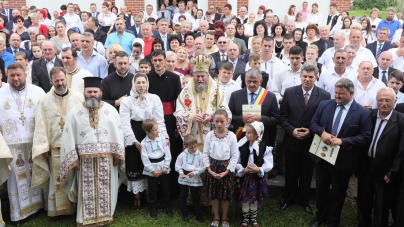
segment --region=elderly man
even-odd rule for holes
[[[121,127],[120,116],[114,107],[102,101],[101,78],[97,77],[88,77],[84,79],[84,90],[85,102],[77,104],[71,109],[67,115],[61,142],[60,167],[60,187],[67,194],[72,202],[77,203],[77,214],[76,221],[78,226],[90,224],[101,226],[112,223],[117,200],[118,190],[120,184],[125,179],[124,166],[122,161],[125,157],[124,142],[124,138]]]
[[[224,62],[229,62],[233,64],[234,70],[233,76],[233,80],[236,80],[238,76],[244,72],[245,72],[246,64],[243,60],[239,58],[239,53],[240,53],[238,45],[234,43],[228,45],[227,52],[228,56],[227,60],[221,61],[217,63],[216,68],[216,73],[218,73],[218,71],[221,67],[221,64]]]
[[[180,34],[178,34],[179,38],[180,38],[181,44],[185,44],[185,40],[184,37],[187,32],[191,31],[192,24],[191,22],[183,21],[182,20],[180,27]]]
[[[362,32],[359,30],[353,29],[355,30],[352,30],[349,36],[350,44],[352,44],[356,46],[357,47],[356,56],[357,56],[354,60],[353,64],[358,65],[362,62],[364,61],[368,61],[371,62],[373,67],[372,68],[377,66],[377,64],[376,60],[374,56],[370,50],[362,46],[361,44],[362,38],[363,40]]]
[[[218,51],[211,54],[214,60],[214,62],[218,62],[227,60],[228,58],[227,54],[228,55],[227,51],[229,42],[225,36],[220,36],[222,37],[219,37],[216,43],[216,45],[218,49]]]
[[[164,18],[163,18],[158,21],[158,31],[154,33],[152,37],[158,39],[162,40],[164,44],[163,47],[165,51],[168,51],[169,49],[169,43],[168,43],[171,36],[171,34],[168,34],[168,29],[169,23],[168,25],[168,20]]]
[[[25,67],[18,63],[15,63],[8,66],[7,70],[8,74],[8,87],[0,89],[0,103],[2,103],[2,108],[0,108],[0,130],[8,147],[13,155],[13,160],[8,167],[11,171],[11,175],[7,181],[7,185],[10,208],[11,221],[15,222],[22,220],[35,213],[40,209],[44,207],[42,193],[42,189],[31,187],[32,175],[32,142],[35,125],[35,112],[39,100],[45,93],[41,88],[27,83],[26,80],[27,76],[25,72]]]
[[[383,51],[387,51],[392,48],[395,48],[395,45],[391,43],[386,42],[388,39],[390,32],[391,31],[387,28],[381,28],[378,30],[377,39],[375,42],[367,44],[365,48],[369,49],[377,61],[380,55]]]
[[[128,30],[134,31],[133,32],[136,38],[143,38],[141,31],[142,20],[143,18],[139,15],[135,15],[137,16],[131,16],[131,20],[130,25],[129,27],[127,24]]]
[[[84,92],[84,82],[83,78],[87,77],[91,77],[93,76],[90,72],[85,69],[84,69],[77,65],[78,59],[78,54],[76,50],[72,48],[68,47],[67,47],[63,49],[62,48],[61,57],[63,65],[66,70],[66,73],[68,77],[67,88],[71,89],[71,90],[79,92],[80,94]]]
[[[0,37],[0,56],[4,63],[5,68],[6,68],[11,64],[15,62],[14,56],[8,52],[6,50],[6,41],[1,35]]]
[[[377,29],[376,30],[376,34],[378,34],[379,29],[384,28],[388,28],[390,31],[388,38],[390,40],[392,40],[393,36],[394,35],[396,30],[401,29],[401,25],[399,21],[395,20],[394,18],[396,11],[394,8],[388,8],[387,10],[386,19],[381,21],[378,25]]]
[[[379,89],[387,86],[380,80],[373,77],[373,67],[370,62],[366,61],[362,61],[360,65],[359,64],[358,75],[357,79],[355,82],[355,93],[354,98],[356,102],[368,109],[372,108],[374,102],[376,102],[376,94]]]
[[[380,56],[377,61],[378,61],[378,66],[374,67],[373,70],[373,77],[380,80],[386,85],[389,78],[390,73],[397,69],[394,68],[389,66],[393,63],[393,55],[392,53],[388,51],[385,51],[381,53]]]
[[[318,63],[320,63],[328,69],[334,67],[334,63],[332,59],[334,55],[336,50],[345,48],[344,47],[345,37],[345,33],[341,31],[339,31],[334,34],[334,38],[333,40],[334,46],[329,48],[326,50],[324,52],[320,58],[319,57]]]
[[[115,22],[115,24],[116,32],[114,33],[109,34],[106,40],[105,44],[105,48],[108,48],[111,44],[118,43],[122,46],[125,52],[129,55],[131,54],[132,50],[132,44],[135,38],[135,36],[125,31],[126,26],[125,21],[121,18],[117,18]]]
[[[247,12],[248,11],[247,8],[248,7],[242,6],[239,9],[239,16],[237,18],[238,20],[238,24],[243,24],[247,23],[248,19]]]
[[[312,43],[312,44],[317,46],[319,50],[319,57],[321,57],[325,50],[326,50],[329,48],[334,46],[333,40],[334,39],[330,38],[330,28],[326,25],[322,26],[321,26],[319,30],[320,30],[320,39]]]
[[[371,111],[372,116],[373,134],[371,143],[368,145],[366,154],[363,155],[362,160],[364,164],[364,168],[358,178],[358,218],[359,226],[389,226],[389,212],[392,199],[393,188],[396,187],[395,182],[399,181],[400,173],[400,166],[404,152],[404,140],[402,139],[404,135],[404,115],[394,110],[397,101],[395,91],[391,88],[382,88],[377,91],[377,108]]]
[[[330,94],[326,91],[315,86],[318,78],[318,71],[317,66],[310,64],[304,64],[301,68],[300,75],[301,85],[294,86],[286,89],[283,96],[283,100],[280,109],[282,124],[281,124],[285,132],[283,142],[285,149],[285,185],[284,202],[278,207],[283,211],[296,202],[296,198],[306,213],[313,214],[313,211],[309,204],[309,192],[314,169],[314,165],[309,155],[310,148],[314,135],[310,133],[309,126],[311,120],[321,101],[330,99]]]
[[[142,39],[144,42],[143,50],[144,56],[151,54],[152,44],[155,38],[152,37],[152,25],[149,23],[145,23],[141,25],[141,33],[143,38]]]
[[[330,93],[332,99],[334,99],[334,93],[335,83],[342,78],[347,78],[351,80],[351,81],[355,81],[357,76],[357,74],[346,70],[346,62],[348,58],[347,52],[345,50],[341,49],[340,50],[336,50],[336,51],[333,58],[334,63],[334,67],[322,72],[322,73],[318,82],[317,86],[320,88],[324,89]]]
[[[32,74],[32,84],[36,85],[42,88],[45,92],[49,92],[51,89],[52,85],[50,82],[50,71],[53,67],[57,66],[58,67],[63,67],[63,63],[60,59],[56,57],[56,49],[54,43],[51,41],[44,41],[42,44],[42,49],[44,57],[38,60],[33,62],[32,67],[31,76]]]
[[[104,56],[103,56],[93,49],[94,47],[94,37],[91,33],[87,32],[82,33],[80,39],[82,49],[81,50],[78,56],[78,61],[77,65],[87,70],[91,73],[92,73],[94,77],[105,78],[108,74],[108,64]]]
[[[296,26],[294,22],[288,22],[287,27],[286,25],[287,29],[286,34],[292,34],[293,32],[296,28]]]
[[[35,128],[33,140],[32,158],[33,162],[33,171],[32,186],[49,190],[49,193],[47,198],[48,216],[52,217],[62,215],[70,215],[75,213],[76,209],[73,204],[69,199],[67,194],[62,191],[58,180],[60,173],[60,145],[67,113],[76,105],[83,101],[83,94],[72,90],[67,87],[68,81],[66,70],[61,67],[54,67],[50,72],[50,76],[51,82],[54,86],[54,90],[49,92],[40,99],[38,103],[35,115]]]
[[[79,51],[81,50],[80,33],[79,33],[73,32],[75,33],[71,33],[69,37],[70,43],[72,44],[72,48],[77,49],[75,50]]]
[[[7,46],[6,51],[15,56],[16,53],[22,51],[20,52],[24,52],[27,56],[29,61],[31,61],[32,57],[32,55],[30,51],[22,48],[20,48],[21,44],[21,36],[16,33],[12,33],[9,40],[10,42],[10,47],[8,47]]]
[[[247,51],[247,48],[244,41],[241,39],[235,37],[236,31],[235,26],[232,24],[228,24],[226,27],[226,34],[230,44],[233,43],[237,44],[239,48],[240,52],[240,55],[244,55],[245,51]]]
[[[209,28],[209,24],[208,21],[204,20],[203,20],[201,22],[200,20],[199,26],[199,30],[195,35],[195,37],[199,37],[206,38],[207,33]]]
[[[204,143],[204,139],[208,132],[210,131],[213,124],[213,113],[219,108],[223,108],[228,112],[230,120],[232,115],[225,100],[223,93],[218,90],[218,85],[209,75],[210,58],[206,55],[197,55],[192,58],[193,75],[194,79],[190,81],[181,92],[177,100],[176,111],[174,115],[177,119],[177,127],[181,137],[183,137],[188,134],[192,134],[196,136],[198,143],[198,149],[203,150]],[[205,93],[209,91],[209,95]],[[196,101],[198,100],[202,100],[202,102]]]

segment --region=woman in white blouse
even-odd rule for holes
[[[113,26],[117,18],[116,14],[113,13],[109,11],[107,2],[104,2],[102,5],[102,11],[98,16],[99,23],[101,26],[101,30],[108,34],[112,31]]]
[[[323,15],[319,13],[318,9],[318,5],[319,4],[315,3],[313,5],[312,3],[312,8],[311,13],[309,13],[306,19],[306,23],[309,24],[316,24],[318,27],[322,25],[323,19]]]
[[[120,105],[120,115],[125,141],[125,146],[126,174],[128,178],[127,190],[135,194],[134,207],[136,209],[140,209],[140,192],[148,189],[146,178],[142,173],[144,167],[141,158],[141,151],[142,149],[141,142],[146,136],[146,135],[142,128],[142,122],[146,119],[153,119],[158,123],[159,133],[164,138],[168,138],[164,118],[163,106],[160,98],[156,95],[148,93],[149,82],[146,74],[140,73],[136,73],[132,82],[132,88],[130,92],[130,96],[123,98]]]
[[[373,8],[370,12],[370,17],[369,17],[373,33],[374,32],[375,32],[377,27],[378,27],[379,24],[382,20],[378,17],[379,15],[379,9],[375,8]]]
[[[244,24],[244,35],[247,37],[252,37],[254,32],[253,31],[255,19],[255,15],[254,13],[250,13],[248,17],[248,19],[247,23]]]
[[[295,5],[291,5],[288,10],[288,12],[285,16],[285,22],[286,26],[289,22],[294,22],[295,20],[296,15],[295,13],[296,7]]]
[[[293,23],[295,23],[295,27],[298,28],[302,29],[304,33],[306,26],[306,22],[303,21],[303,19],[302,12],[301,14],[300,12],[296,14],[295,22]]]

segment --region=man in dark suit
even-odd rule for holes
[[[326,25],[320,27],[320,38],[319,40],[312,43],[312,44],[316,45],[319,49],[319,58],[320,58],[324,51],[329,48],[334,46],[333,40],[330,36],[330,30],[328,26]]]
[[[4,23],[3,22],[4,25],[7,24],[8,20],[8,18],[4,13],[3,15],[3,10],[1,5],[0,3],[0,8],[1,14],[0,12],[0,17],[3,19]]]
[[[14,9],[10,8],[9,1],[4,1],[3,4],[3,8],[1,12],[2,14],[6,15],[6,16],[8,20],[9,21],[13,21],[13,10]]]
[[[51,41],[44,41],[42,44],[42,49],[44,56],[43,58],[38,59],[33,62],[32,67],[32,84],[36,85],[42,88],[46,93],[50,91],[52,86],[50,82],[49,73],[52,68],[56,66],[63,67],[63,63],[60,59],[56,57],[56,49],[54,43]]]
[[[31,61],[32,57],[32,56],[31,52],[22,48],[20,48],[21,42],[21,36],[16,33],[12,33],[10,36],[10,41],[9,39],[10,45],[10,47],[8,47],[7,46],[6,51],[14,55],[18,52],[24,52],[27,56],[28,60]]]
[[[234,68],[233,76],[233,80],[236,80],[238,76],[244,72],[245,72],[246,64],[243,60],[239,58],[239,53],[240,53],[238,45],[234,43],[228,45],[228,49],[227,50],[228,56],[227,60],[221,61],[222,62],[217,62],[216,67],[216,73],[218,73],[218,71],[221,67],[221,64],[224,62],[229,62],[233,64]]]
[[[283,210],[294,204],[296,197],[307,214],[313,214],[313,210],[309,205],[309,192],[314,168],[314,164],[309,155],[310,148],[314,135],[310,133],[309,128],[310,122],[318,107],[320,102],[331,98],[329,92],[315,86],[318,78],[318,71],[317,66],[310,64],[304,64],[301,68],[300,72],[301,85],[291,87],[286,89],[283,96],[283,100],[280,107],[282,126],[285,131],[283,142],[285,149],[285,183],[284,202],[278,207]]]
[[[98,15],[101,13],[97,11],[97,7],[95,3],[91,3],[90,5],[90,9],[91,17],[97,17],[98,19]]]
[[[169,50],[169,44],[168,42],[171,36],[172,35],[168,34],[168,20],[164,18],[161,18],[158,22],[158,31],[153,34],[152,37],[155,38],[162,40],[164,44],[164,50],[167,51]]]
[[[370,50],[374,56],[377,61],[379,57],[382,52],[387,51],[392,48],[395,48],[395,45],[390,43],[386,42],[388,39],[390,31],[388,28],[380,28],[378,32],[377,41],[370,43],[366,45],[366,48]]]
[[[358,168],[359,157],[365,146],[368,146],[371,141],[371,127],[372,129],[371,112],[353,100],[354,94],[354,84],[350,79],[344,78],[337,81],[335,85],[335,100],[325,101],[321,102],[310,124],[310,131],[320,136],[322,141],[328,145],[340,145],[337,161],[336,159],[335,166],[316,156],[310,154],[315,162],[316,184],[317,189],[316,194],[316,202],[317,210],[316,217],[311,224],[313,227],[317,227],[325,223],[330,227],[339,227],[341,214],[345,199],[346,192],[352,173],[356,172]]]
[[[201,21],[200,22],[199,30],[195,35],[195,37],[199,37],[206,38],[206,35],[208,31],[209,27],[209,23],[207,21],[203,20]]]
[[[127,26],[128,29],[133,31],[136,38],[143,38],[142,33],[141,35],[141,30],[142,18],[138,15],[134,16],[136,17],[131,16],[128,23],[131,24],[131,21],[133,17],[134,23],[135,24],[131,25]]]
[[[232,93],[229,102],[229,108],[232,113],[232,119],[231,123],[235,131],[247,124],[256,121],[262,122],[265,127],[264,134],[262,139],[267,146],[274,146],[275,140],[274,136],[271,137],[271,132],[276,132],[277,125],[280,121],[279,111],[275,95],[260,86],[262,82],[262,76],[260,71],[255,69],[251,69],[247,71],[245,80],[247,85],[248,86]],[[251,114],[243,115],[242,106],[245,105],[252,104],[255,103],[261,106],[261,115],[255,115]],[[262,92],[263,99],[258,103],[255,102]],[[242,137],[244,133],[241,131],[236,135],[239,140]]]
[[[227,60],[228,59],[227,52],[229,42],[225,36],[220,36],[222,37],[219,37],[216,43],[217,46],[219,50],[218,51],[211,54],[215,62],[219,63],[218,62]]]
[[[218,13],[217,14],[217,9],[215,4],[211,4],[209,7],[209,11],[211,12],[213,22],[218,21],[216,20],[220,20],[222,15]]]
[[[99,26],[99,22],[98,18],[94,17],[90,17],[87,22],[87,25],[89,28],[94,30],[94,40],[95,40],[102,43],[104,46],[107,36],[107,34],[100,29]]]
[[[404,115],[394,110],[396,102],[396,95],[394,89],[385,87],[379,90],[377,94],[377,101],[378,109],[372,109],[372,116],[373,134],[371,143],[361,159],[364,163],[364,167],[358,177],[358,195],[357,199],[358,209],[358,218],[359,226],[388,226],[390,205],[394,184],[398,179],[399,175],[401,161],[404,154]],[[373,223],[372,222],[372,213],[373,209]]]
[[[379,58],[377,59],[378,63],[378,67],[375,67],[373,73],[373,77],[379,79],[387,85],[388,79],[388,75],[396,69],[391,67],[390,66],[393,61],[393,56],[391,52],[386,51],[381,53]]]

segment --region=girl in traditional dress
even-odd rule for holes
[[[126,174],[128,178],[127,189],[135,194],[134,205],[134,209],[140,209],[140,192],[147,191],[148,187],[146,176],[142,174],[144,167],[141,158],[141,154],[142,146],[140,142],[146,137],[146,134],[141,127],[142,123],[145,119],[154,119],[158,124],[159,131],[163,138],[168,138],[168,136],[164,122],[164,116],[162,103],[159,97],[156,95],[148,93],[148,89],[149,85],[147,75],[142,73],[137,73],[134,77],[132,84],[132,88],[130,92],[130,96],[122,99],[120,107],[120,114],[123,130],[125,137],[125,142],[126,150],[125,154],[126,166]]]
[[[223,109],[219,109],[215,111],[214,118],[214,127],[215,129],[207,134],[205,139],[203,156],[204,166],[207,167],[207,173],[205,188],[205,195],[212,200],[212,206],[214,214],[214,218],[211,224],[212,227],[218,226],[220,221],[219,214],[219,201],[222,201],[222,227],[228,227],[229,225],[228,214],[229,204],[233,199],[233,191],[234,189],[232,180],[236,165],[239,158],[239,154],[236,135],[227,129],[228,121],[228,113]]]
[[[272,153],[273,147],[267,147],[265,143],[261,141],[264,133],[264,124],[256,121],[247,126],[246,132],[246,136],[239,141],[238,144],[240,153],[240,157],[237,165],[236,166],[236,173],[237,177],[240,177],[241,192],[239,200],[242,204],[243,220],[241,226],[247,226],[250,221],[253,225],[253,227],[260,227],[260,226],[257,220],[257,204],[268,197],[267,182],[266,183],[265,173],[271,170],[273,166],[273,158]]]

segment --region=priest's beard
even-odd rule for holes
[[[57,93],[61,95],[63,95],[66,91],[66,86],[65,85],[61,85],[59,86],[55,86],[54,88]]]
[[[85,102],[87,107],[90,108],[98,108],[100,105],[101,100],[101,96],[97,98],[95,97],[89,97],[91,98],[85,97]]]
[[[205,83],[201,84],[196,83],[195,85],[195,89],[198,91],[202,91],[206,90],[208,85],[207,80]]]
[[[16,84],[11,81],[10,80],[9,84],[14,90],[19,91],[23,89],[26,85],[26,81],[22,82],[22,80],[20,83],[16,83]]]

